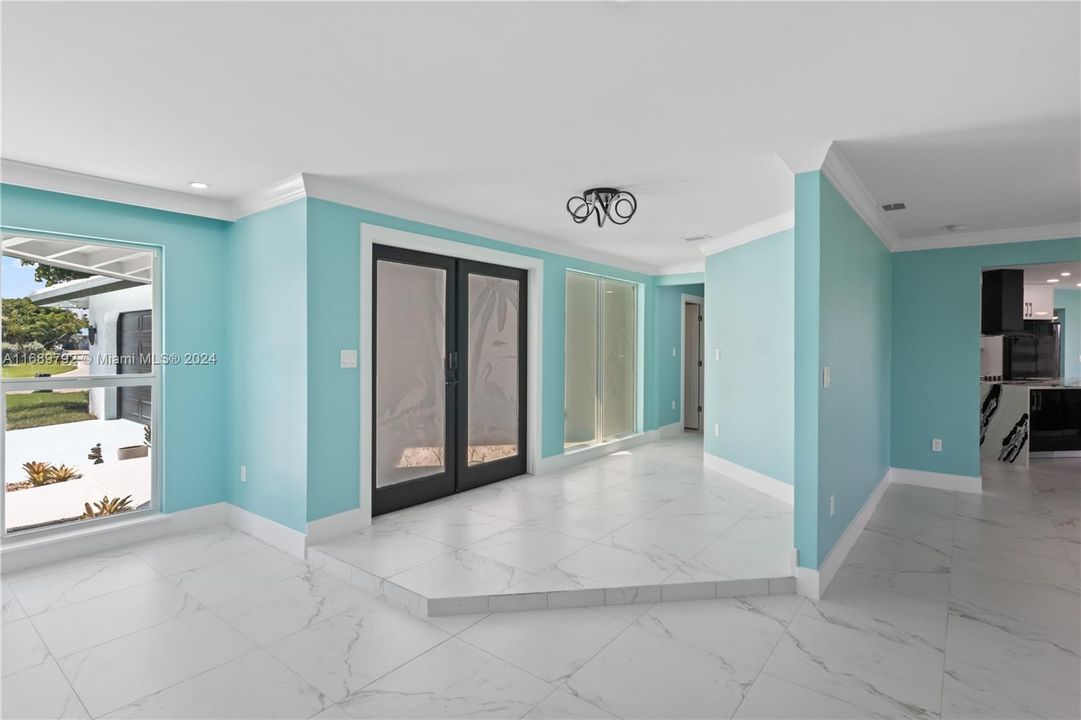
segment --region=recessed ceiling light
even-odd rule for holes
[[[199,181],[193,181],[189,183],[191,188],[199,190],[205,190],[209,188],[209,186],[207,183]]]
[[[961,224],[950,224],[945,226],[945,229],[950,232],[961,232],[967,230],[967,225]]]
[[[1057,278],[1051,278],[1046,280],[1049,283],[1057,283],[1061,281]]]
[[[1070,277],[1072,273],[1068,272],[1062,272],[1060,273],[1061,277]]]

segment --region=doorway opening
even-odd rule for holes
[[[704,324],[704,303],[701,297],[683,295],[682,329],[683,345],[682,383],[683,411],[683,424],[685,430],[701,432],[703,425],[704,395],[704,344],[703,340]]]
[[[373,396],[372,508],[375,516],[525,473],[527,452],[527,274],[526,270],[396,247],[373,245]]]

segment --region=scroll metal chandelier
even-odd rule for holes
[[[637,208],[637,202],[635,197],[632,193],[612,188],[593,188],[585,191],[582,196],[571,197],[567,202],[567,209],[575,223],[581,224],[587,221],[594,214],[598,227],[603,227],[606,221],[619,225],[624,225],[633,217]]]

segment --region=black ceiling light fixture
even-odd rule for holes
[[[637,202],[635,197],[631,192],[610,188],[592,188],[587,190],[580,196],[571,197],[567,202],[567,209],[575,223],[581,224],[587,221],[591,215],[595,214],[598,227],[603,227],[607,220],[618,225],[626,224],[633,216],[637,208]]]

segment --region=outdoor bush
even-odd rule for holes
[[[28,461],[22,465],[27,477],[26,482],[35,487],[77,479],[83,477],[77,468],[69,467],[65,465],[54,467],[51,463],[39,461]]]
[[[51,467],[48,473],[49,482],[63,482],[76,479],[83,477],[81,473],[79,473],[77,468],[68,467],[65,464],[58,467]]]
[[[115,514],[133,509],[131,505],[131,494],[123,498],[110,498],[104,495],[100,502],[95,502],[92,507],[90,502],[83,503],[85,511],[80,519],[88,519]]]
[[[43,486],[54,481],[50,479],[53,468],[50,463],[37,461],[28,461],[22,465],[27,477],[27,481],[35,487]]]

